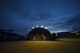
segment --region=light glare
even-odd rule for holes
[[[34,27],[31,28],[34,29]]]
[[[43,28],[43,26],[40,27]]]
[[[45,29],[48,29],[46,26]]]
[[[37,25],[36,27],[38,27]]]

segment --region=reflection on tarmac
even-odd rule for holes
[[[80,47],[80,42],[79,44],[80,40],[80,39],[59,39],[56,41],[22,41],[8,42],[1,42],[0,45],[0,53],[80,53],[80,49],[79,51]]]

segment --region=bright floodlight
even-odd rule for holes
[[[34,29],[34,27],[31,28]]]
[[[36,27],[38,27],[37,25]]]
[[[45,29],[48,29],[46,26]]]
[[[43,28],[43,26],[40,27]]]

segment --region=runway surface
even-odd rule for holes
[[[5,42],[0,42],[0,53],[80,53],[80,39],[59,39],[56,41],[19,41]]]

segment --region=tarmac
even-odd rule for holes
[[[55,41],[16,41],[4,42],[0,42],[0,53],[80,53],[80,38],[78,39],[68,39],[62,38],[64,39],[58,39]]]

